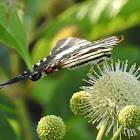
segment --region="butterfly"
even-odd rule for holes
[[[123,35],[121,40],[116,36],[109,36],[111,37],[106,37],[96,41],[92,42],[81,38],[71,37],[66,38],[62,39],[57,42],[55,47],[51,50],[50,55],[41,60],[37,63],[33,65],[33,72],[29,71],[30,70],[24,71],[24,73],[6,82],[0,83],[0,88],[2,88],[20,81],[24,79],[29,77],[30,80],[35,81],[39,80],[42,77],[49,74],[57,71],[63,68],[71,70],[73,70],[77,69],[86,65],[90,65],[93,66],[111,58],[112,56],[111,51],[116,47],[118,43],[122,41],[124,39]]]

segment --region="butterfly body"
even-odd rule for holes
[[[0,88],[4,87],[6,86],[17,82],[28,77],[33,81],[36,81],[45,75],[55,72],[63,68],[71,70],[74,70],[86,65],[94,65],[99,64],[103,61],[111,58],[111,52],[118,43],[119,42],[119,38],[116,36],[110,36],[112,37],[108,37],[92,42],[88,41],[84,39],[72,37],[66,38],[61,40],[57,42],[56,46],[54,47],[50,53],[50,55],[41,60],[37,63],[33,65],[33,73],[32,73],[29,71],[25,71],[24,74],[20,75],[13,79],[6,82],[0,84]]]

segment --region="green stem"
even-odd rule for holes
[[[33,140],[31,129],[30,124],[30,122],[26,108],[25,103],[23,99],[16,99],[15,102],[15,104],[17,108],[20,121],[23,133],[24,140]]]
[[[119,135],[123,129],[124,128],[122,124],[114,135],[111,140],[116,140]]]
[[[107,121],[105,121],[103,125],[101,127],[96,138],[96,140],[101,140],[101,139],[103,135],[107,125]]]

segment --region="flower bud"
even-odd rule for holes
[[[54,115],[49,115],[47,116],[46,116],[42,118],[41,119],[38,123],[37,129],[37,133],[38,133],[40,139],[43,140],[58,140],[62,139],[65,134],[65,125],[62,119],[61,118]]]
[[[75,115],[80,114],[78,115],[84,116],[88,114],[86,113],[84,113],[84,109],[86,108],[89,103],[90,105],[90,101],[85,98],[89,95],[91,94],[89,92],[81,91],[80,92],[74,93],[70,101],[70,106],[71,110]]]
[[[125,107],[120,111],[119,116],[119,120],[122,125],[126,128],[130,129],[134,129],[138,127],[139,125],[140,127],[140,108],[136,106],[130,105]]]

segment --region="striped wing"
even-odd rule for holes
[[[36,71],[40,71],[45,68],[50,67],[52,67],[61,61],[65,59],[70,57],[71,56],[76,52],[78,52],[78,50],[83,49],[81,48],[92,44],[93,43],[84,39],[72,37],[68,37],[70,38],[65,38],[58,41],[56,45],[52,50],[50,53],[50,56],[48,56],[45,58],[41,60],[37,63],[34,66],[34,70]]]
[[[68,56],[81,49],[86,46],[92,45],[92,42],[88,41],[84,39],[72,37],[68,37],[70,38],[65,38],[58,41],[56,45],[52,50],[50,54],[50,55],[55,56]]]
[[[88,46],[84,46],[79,50],[78,51],[78,52],[73,54],[73,56],[72,56],[68,59],[63,62],[62,67],[65,68],[72,70],[73,70],[78,68],[89,64],[92,65],[100,64],[103,61],[111,58],[111,53],[110,51],[118,44],[119,38],[116,36],[112,36],[110,37],[104,38],[100,40],[98,40],[94,42],[92,42],[92,44]]]
[[[74,54],[74,52],[78,52],[78,50],[82,48],[84,46],[90,45],[93,43],[84,39],[73,37],[68,37],[70,38],[66,38],[59,40],[56,44],[56,45],[52,50],[50,53],[50,56],[48,56],[45,58],[41,60],[37,63],[34,66],[34,70],[36,71],[40,71],[45,68],[50,67],[52,67],[61,61],[67,58],[68,58]]]
[[[57,42],[56,46],[53,48],[50,54],[50,55],[55,56],[57,56],[57,58],[62,58],[62,56],[67,56],[72,55],[76,53],[79,53],[84,52],[84,53],[94,49],[95,52],[98,48],[98,51],[100,48],[100,50],[104,49],[109,48],[109,50],[112,50],[117,44],[119,40],[120,39],[116,36],[110,36],[112,37],[108,37],[92,42],[88,41],[84,39],[71,37],[63,39]]]
[[[35,71],[37,70],[39,71],[43,69],[48,67],[52,67],[60,62],[63,62],[60,64],[67,68],[69,67],[78,68],[78,64],[79,62],[81,67],[82,66],[86,65],[91,62],[90,61],[94,60],[99,60],[100,57],[105,56],[106,58],[106,54],[104,53],[111,51],[117,44],[119,40],[120,39],[116,36],[110,36],[112,37],[103,38],[103,39],[92,42],[88,41],[84,39],[72,37],[66,38],[63,39],[58,41],[56,45],[52,50],[50,53],[50,56],[47,57],[41,60],[41,61],[34,65],[34,69]],[[95,63],[96,65],[96,62],[94,61]],[[77,64],[77,67],[75,67],[76,66]],[[108,55],[110,55],[109,53]],[[72,66],[74,65],[74,67]]]

